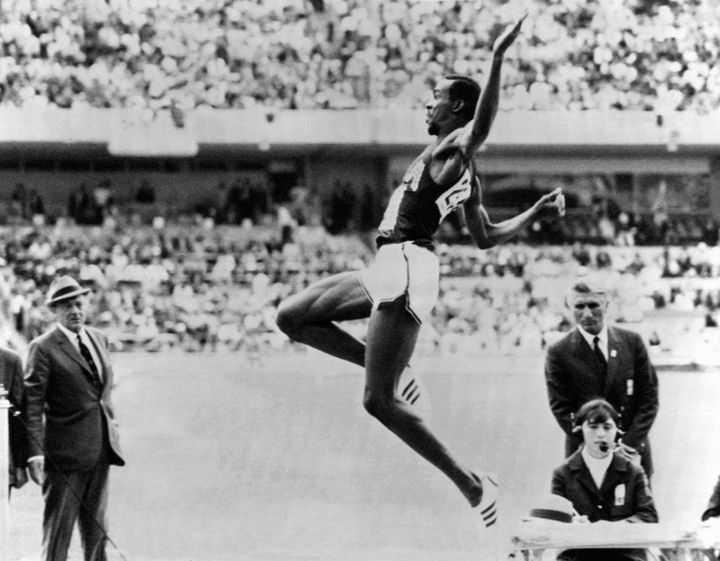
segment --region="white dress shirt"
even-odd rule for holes
[[[612,461],[613,455],[612,453],[608,453],[606,457],[601,459],[595,458],[588,453],[587,448],[583,446],[581,454],[586,465],[599,491],[607,471]]]
[[[579,332],[587,342],[591,349],[595,348],[594,338],[598,336],[598,346],[603,354],[607,362],[609,355],[608,347],[609,343],[608,338],[608,330],[606,325],[604,325],[600,332],[596,335],[591,334],[578,325],[577,328]]]
[[[78,336],[79,334],[83,343],[89,350],[98,372],[97,372],[101,382],[103,379],[102,364],[94,343],[90,339],[84,327],[77,333],[73,332],[62,325],[63,324],[57,323],[58,327],[67,337],[79,353],[80,351],[78,341]]]

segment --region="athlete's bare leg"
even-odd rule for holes
[[[473,507],[480,503],[482,496],[482,483],[475,474],[460,465],[454,457],[410,406],[396,397],[395,389],[400,375],[408,363],[414,350],[420,326],[407,312],[401,298],[390,309],[386,307],[372,311],[368,332],[365,357],[366,369],[366,382],[364,404],[366,410],[423,457],[437,467],[453,481]]]
[[[337,326],[335,322],[367,318],[371,313],[372,305],[359,280],[360,272],[352,271],[334,275],[313,284],[282,302],[279,307],[276,320],[279,328],[293,340],[308,345],[326,353],[361,366],[365,365],[365,344]]]
[[[282,302],[278,310],[277,324],[291,339],[306,344],[324,352],[366,368],[366,386],[364,403],[367,410],[421,455],[440,469],[456,484],[473,507],[480,503],[482,495],[482,484],[476,475],[460,466],[412,408],[396,396],[397,383],[414,350],[419,328],[400,302],[396,311],[377,310],[371,314],[372,306],[359,280],[359,272],[346,272],[323,279]],[[369,317],[370,321],[367,345],[338,327],[334,322]]]
[[[276,320],[278,327],[293,340],[306,344],[331,355],[348,361],[362,367],[365,367],[365,343],[352,336],[338,326],[335,322],[366,318],[370,316],[372,304],[360,282],[360,272],[345,272],[320,280],[282,302],[279,307]],[[409,382],[408,392],[402,397],[413,405],[422,394],[422,399],[418,408],[429,415],[429,400],[418,377],[410,372],[406,381]]]

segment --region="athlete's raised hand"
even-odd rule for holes
[[[521,18],[513,25],[506,28],[506,29],[496,40],[493,47],[493,54],[496,56],[503,56],[505,52],[515,40],[519,34],[522,25],[528,14],[526,11]]]
[[[543,196],[534,204],[538,216],[552,218],[565,216],[565,199],[561,188],[557,188]]]

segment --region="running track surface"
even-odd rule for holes
[[[432,398],[432,425],[448,446],[476,470],[495,470],[501,479],[500,522],[493,532],[481,531],[479,512],[470,508],[453,485],[361,409],[363,380],[360,369],[310,351],[265,357],[254,365],[238,354],[115,354],[114,359],[118,382],[115,394],[127,466],[111,470],[110,535],[128,561],[320,560],[325,561],[458,561],[487,559],[491,544],[504,544],[510,531],[549,487],[551,471],[562,459],[562,435],[548,409],[540,357],[420,357],[414,364]],[[696,524],[720,471],[720,414],[720,373],[660,372],[661,410],[651,435],[657,470],[652,484],[661,520],[690,528]],[[11,500],[10,561],[38,560],[42,501],[38,488],[31,482]],[[81,560],[77,534],[71,550],[71,561]],[[111,547],[107,548],[111,561],[123,558]]]

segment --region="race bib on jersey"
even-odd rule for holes
[[[440,213],[441,220],[466,201],[470,197],[472,190],[472,176],[469,169],[467,169],[456,184],[442,193],[435,201]]]

